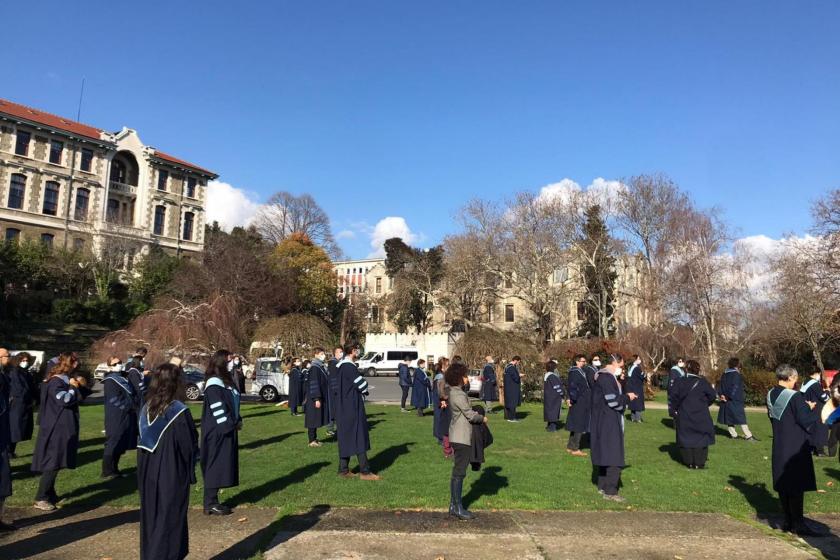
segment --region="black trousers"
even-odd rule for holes
[[[708,447],[698,448],[693,448],[679,447],[683,462],[687,466],[696,466],[702,468],[705,466],[708,456]]]
[[[406,405],[406,401],[408,396],[410,387],[406,386],[401,386],[402,393],[401,400],[401,408],[403,408],[404,409]]]
[[[603,491],[607,495],[617,495],[620,482],[620,478],[622,467],[614,466],[599,466],[598,481],[598,488]]]
[[[833,457],[837,455],[838,447],[838,442],[840,442],[840,423],[835,423],[830,427],[828,441],[827,445],[828,449],[828,456]]]
[[[308,428],[308,433],[309,443],[311,443],[317,439],[317,429],[313,428]]]
[[[17,442],[10,442],[8,448],[10,455],[14,455],[15,454]]]
[[[54,504],[57,500],[57,495],[55,489],[55,483],[58,472],[58,470],[54,470],[50,471],[44,471],[41,475],[38,490],[36,496],[36,501],[47,501]]]
[[[458,443],[453,443],[452,446],[454,450],[454,458],[453,463],[452,478],[458,478],[462,479],[465,478],[468,465],[471,453],[471,446],[469,445]]]
[[[574,451],[580,450],[581,442],[584,432],[570,432],[569,439],[567,445],[567,449]]]
[[[789,530],[804,522],[804,493],[797,493],[793,494],[783,493],[779,493],[779,496],[785,518],[785,523]]]
[[[417,407],[416,410],[418,416],[424,416],[424,409],[419,407]]]
[[[219,488],[210,488],[205,486],[204,491],[204,508],[207,509],[211,507],[219,504],[218,498]]]
[[[365,474],[370,473],[370,467],[366,453],[362,453],[357,455],[357,457],[359,464],[360,473]],[[350,457],[340,457],[339,468],[339,473],[341,474],[349,472],[349,463]]]
[[[119,474],[118,464],[123,452],[115,452],[110,450],[106,447],[103,457],[102,470],[102,475],[105,476]]]

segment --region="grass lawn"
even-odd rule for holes
[[[551,434],[544,431],[541,406],[527,405],[521,409],[524,420],[518,424],[504,423],[501,413],[490,417],[495,444],[487,450],[487,463],[480,473],[469,472],[465,485],[465,501],[476,509],[522,509],[601,510],[631,508],[668,511],[720,512],[742,517],[758,512],[778,512],[770,476],[770,424],[765,414],[749,413],[750,428],[761,441],[755,444],[730,440],[720,431],[705,471],[692,471],[677,463],[673,429],[665,425],[665,410],[647,410],[644,424],[626,424],[626,445],[629,467],[623,472],[623,493],[629,500],[625,506],[602,500],[591,480],[592,471],[589,459],[573,458],[564,452],[568,433],[564,430]],[[245,422],[240,441],[240,487],[223,490],[222,499],[240,507],[255,506],[277,507],[288,513],[306,510],[319,503],[337,507],[446,509],[448,502],[448,481],[451,468],[431,434],[431,413],[423,418],[400,412],[398,406],[368,405],[372,445],[370,456],[373,467],[384,478],[380,483],[338,479],[336,443],[329,440],[319,449],[309,449],[302,417],[291,417],[287,409],[266,405],[247,404],[242,406]],[[77,470],[60,472],[56,488],[69,505],[137,506],[138,499],[134,477],[104,483],[99,477],[103,443],[101,404],[81,408],[82,441]],[[840,506],[840,466],[836,460],[820,459],[816,461],[818,487],[826,492],[807,494],[806,512],[836,512]],[[29,472],[33,442],[18,445],[19,458],[13,461],[14,496],[8,501],[13,507],[32,504],[38,477]],[[133,451],[122,459],[121,468],[133,475],[136,463]],[[193,505],[201,505],[201,482],[192,489]],[[192,411],[197,420],[201,407],[192,406]]]

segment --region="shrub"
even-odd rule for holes
[[[335,337],[325,322],[316,316],[310,315],[293,313],[264,320],[257,327],[254,334],[254,341],[267,342],[279,341],[286,356],[311,356],[314,346],[320,346],[327,350],[328,354],[335,341]]]
[[[84,306],[80,301],[72,299],[58,299],[53,301],[52,310],[53,317],[58,321],[65,323],[74,323],[86,321],[87,314]]]

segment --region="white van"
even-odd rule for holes
[[[277,357],[264,357],[257,359],[254,368],[254,377],[251,385],[250,394],[259,396],[263,401],[274,402],[281,398],[288,398],[289,379],[289,375],[283,372],[281,358]]]
[[[365,376],[396,375],[398,371],[399,364],[406,358],[413,362],[418,359],[419,353],[417,348],[407,347],[402,348],[390,348],[382,350],[366,352],[359,360],[357,365],[360,372]]]

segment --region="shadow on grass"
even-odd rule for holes
[[[280,491],[288,487],[301,482],[314,475],[331,463],[322,461],[304,466],[296,469],[283,476],[274,479],[255,487],[246,489],[226,501],[229,505],[236,506],[243,504],[254,504],[265,498],[272,493]]]
[[[274,409],[273,408],[268,410],[263,410],[255,413],[242,415],[242,419],[247,419],[276,414],[277,414],[281,411]]]
[[[369,430],[373,430],[376,425],[382,422],[382,420],[368,420],[368,428]]]
[[[717,436],[724,437],[727,439],[732,439],[730,434],[728,430],[724,428],[717,424],[716,423],[714,427],[715,429],[715,435]]]
[[[828,468],[824,470],[828,475],[838,480],[840,480],[840,469]]]
[[[410,447],[414,445],[417,442],[406,442],[406,443],[395,445],[387,448],[381,451],[375,456],[370,459],[370,464],[371,468],[374,473],[379,473],[387,469],[395,463],[400,456],[408,453]]]
[[[676,428],[675,427],[675,426],[673,418],[667,417],[661,419],[661,423],[666,427],[672,429]]]
[[[474,502],[481,497],[496,495],[500,489],[510,486],[508,477],[500,475],[501,467],[497,466],[493,466],[484,469],[479,477],[472,485],[469,492],[463,497],[462,501],[465,507],[469,507]]]
[[[281,434],[268,438],[257,440],[240,445],[238,449],[243,450],[256,449],[261,447],[270,445],[281,442],[286,439],[292,436],[305,433],[301,431],[292,432]]]
[[[667,452],[671,459],[678,464],[683,465],[683,463],[679,448],[675,443],[667,443],[669,444],[664,444],[659,447],[659,452]]]
[[[104,444],[107,438],[103,437],[96,437],[94,438],[81,440],[79,443],[79,449],[95,446],[102,446],[104,449]]]

